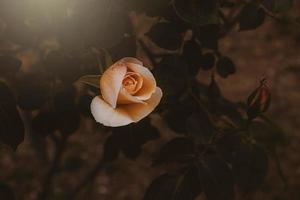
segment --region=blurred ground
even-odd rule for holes
[[[267,77],[272,94],[272,105],[271,110],[268,114],[283,128],[290,142],[286,147],[280,149],[279,153],[283,170],[288,180],[288,189],[283,188],[282,180],[275,171],[271,170],[265,183],[261,190],[247,198],[257,200],[269,199],[296,200],[300,199],[300,158],[298,154],[300,150],[300,137],[299,133],[300,127],[300,55],[300,28],[296,26],[287,26],[268,18],[267,22],[258,30],[240,33],[234,32],[221,41],[221,52],[233,58],[238,68],[237,74],[226,79],[217,78],[225,97],[233,100],[244,101],[248,95],[257,85],[261,77]],[[145,149],[141,156],[134,162],[121,157],[109,170],[100,173],[95,182],[94,186],[89,188],[79,199],[126,200],[140,200],[146,188],[153,178],[163,171],[150,166],[154,150],[171,136],[171,131],[169,135],[165,135],[158,141],[151,142],[145,145]],[[62,199],[63,191],[68,191],[82,179],[88,170],[92,168],[101,156],[101,145],[105,139],[106,134],[100,133],[92,120],[84,120],[79,131],[72,137],[68,145],[72,152],[66,152],[61,166],[68,168],[68,172],[63,171],[56,177],[54,188],[56,195],[53,199]],[[0,180],[4,180],[12,185],[17,194],[18,198],[27,200],[34,199],[47,163],[44,163],[37,159],[37,154],[29,143],[28,134],[26,140],[20,147],[15,155],[8,149],[0,149]],[[207,74],[200,72],[199,79],[205,83]],[[73,155],[78,155],[81,160],[76,160]],[[154,121],[160,121],[154,116]],[[295,7],[295,14],[299,10]],[[270,168],[274,165],[271,161]],[[69,170],[70,166],[75,169]],[[51,145],[50,142],[44,145]]]

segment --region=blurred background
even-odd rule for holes
[[[89,113],[89,103],[94,93],[86,92],[85,86],[75,81],[81,76],[100,73],[98,55],[105,57],[105,51],[95,49],[107,49],[114,60],[136,54],[135,39],[131,36],[133,19],[127,4],[119,0],[0,0],[0,65],[9,62],[10,68],[0,67],[0,75],[7,75],[3,79],[16,95],[19,110],[25,127],[25,138],[15,151],[4,145],[0,145],[0,181],[10,186],[18,199],[30,200],[36,198],[42,188],[44,177],[55,156],[55,138],[45,137],[51,129],[51,116],[44,117],[35,122],[35,129],[30,126],[31,120],[41,113],[40,109],[44,103],[44,94],[51,85],[48,80],[54,78],[62,92],[62,98],[57,100],[58,107],[66,107],[69,103],[65,99],[74,97],[79,105],[80,114],[75,133],[69,136],[60,163],[53,176],[53,189],[50,199],[57,200],[69,199],[65,195],[70,193],[86,176],[102,157],[103,145],[109,133],[93,120]],[[278,155],[282,168],[283,181],[277,170],[275,161],[270,161],[268,176],[260,190],[244,198],[256,200],[269,199],[295,200],[300,199],[300,161],[298,153],[300,152],[300,106],[300,28],[299,23],[288,23],[283,20],[279,21],[267,16],[263,25],[254,30],[241,32],[233,30],[219,41],[219,51],[231,57],[237,67],[236,73],[226,79],[219,77],[215,77],[224,96],[234,102],[244,101],[252,90],[256,88],[260,79],[266,76],[272,96],[272,103],[268,115],[283,129],[285,141],[278,149]],[[160,146],[175,135],[164,123],[158,114],[153,114],[150,122],[164,132],[161,137],[145,144],[141,153],[134,161],[122,155],[112,164],[94,173],[95,179],[77,195],[77,199],[130,200],[138,200],[142,199],[146,189],[153,179],[164,171],[164,167],[152,167],[151,163]],[[199,81],[206,84],[210,82],[210,72],[200,69],[197,76]],[[295,19],[299,17],[300,2],[295,1],[293,8],[288,12],[287,16]],[[61,120],[74,116],[69,112],[61,114]],[[146,29],[154,20],[150,19],[139,29]],[[148,60],[140,51],[138,58]],[[11,69],[20,62],[20,69]],[[81,96],[75,95],[73,90],[81,92]],[[35,130],[43,130],[38,135]],[[9,56],[18,60],[8,59]],[[14,78],[11,74],[17,74]]]

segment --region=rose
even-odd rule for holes
[[[116,127],[128,125],[128,124],[139,121],[150,114],[160,102],[162,95],[161,89],[157,87],[155,79],[151,72],[145,67],[144,67],[142,62],[134,58],[124,58],[119,61],[107,69],[100,78],[100,87],[101,95],[94,98],[91,104],[91,111],[96,121],[106,126]]]

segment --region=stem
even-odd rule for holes
[[[37,200],[42,200],[47,199],[48,196],[51,190],[51,186],[53,181],[53,177],[54,177],[57,171],[58,166],[65,149],[67,142],[68,136],[62,136],[62,139],[60,143],[58,144],[54,159],[48,171],[42,184],[42,190],[38,196]]]
[[[140,39],[139,38],[138,42],[141,46],[142,48],[145,52],[150,60],[152,65],[155,66],[156,64],[155,58],[153,54],[151,52],[147,47],[144,42]]]
[[[284,186],[284,189],[285,191],[288,187],[288,182],[287,178],[284,173],[281,165],[280,160],[277,153],[276,149],[273,151],[273,155],[277,170],[277,172],[279,176],[282,181]]]

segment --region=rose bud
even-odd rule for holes
[[[107,69],[100,78],[100,90],[101,94],[93,99],[91,105],[91,111],[96,121],[106,126],[115,127],[128,125],[128,124],[139,121],[150,114],[160,102],[162,95],[161,89],[156,86],[156,81],[150,70],[143,66],[142,62],[134,58],[124,58],[119,61]]]
[[[251,120],[255,118],[260,114],[266,112],[270,105],[271,97],[271,95],[268,88],[266,84],[266,80],[264,78],[261,82],[261,84],[249,97],[247,103],[248,108],[247,113],[249,119]]]

